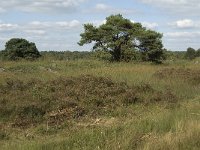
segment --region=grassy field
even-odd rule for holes
[[[0,62],[0,149],[5,150],[26,150],[45,149],[49,150],[82,149],[128,150],[136,149],[141,150],[198,150],[200,145],[200,63],[195,63],[199,60],[191,61],[186,61],[166,62],[161,65],[156,65],[148,63],[110,63],[101,61],[93,60],[61,61],[45,61],[41,60],[33,62],[24,61],[14,62]]]

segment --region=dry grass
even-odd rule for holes
[[[154,65],[146,63],[141,64],[127,63],[109,63],[91,60],[80,60],[76,61],[45,61],[29,62],[25,61],[21,62],[1,62],[0,68],[3,68],[0,74],[0,149],[62,149],[126,149],[144,149],[148,150],[155,149],[198,149],[199,145],[200,129],[199,125],[200,103],[199,93],[200,89],[199,82],[199,65],[192,62],[175,62],[171,64],[158,65]]]
[[[125,108],[136,103],[140,103],[144,105],[155,104],[161,103],[169,106],[177,103],[177,98],[170,90],[162,91],[158,91],[154,89],[148,84],[142,84],[138,86],[129,86],[123,82],[113,82],[110,78],[100,77],[96,77],[89,75],[83,75],[79,77],[70,77],[64,78],[64,77],[52,80],[53,81],[45,81],[37,80],[33,79],[29,81],[7,79],[5,84],[1,84],[0,95],[1,93],[0,103],[5,104],[0,107],[1,109],[0,116],[5,119],[9,122],[11,122],[13,127],[19,127],[24,128],[32,126],[47,121],[51,124],[59,125],[67,119],[68,120],[74,119],[86,116],[93,118],[103,115],[112,115],[117,108]]]

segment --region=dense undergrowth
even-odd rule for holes
[[[200,108],[200,73],[199,64],[191,62],[181,62],[165,63],[162,65],[154,65],[146,63],[109,63],[91,60],[78,60],[76,61],[42,61],[30,62],[26,61],[12,62],[1,62],[0,69],[0,149],[93,149],[180,149],[197,149],[200,145],[199,139],[200,135]]]
[[[157,91],[153,89],[150,85],[144,84],[139,86],[135,86],[129,87],[125,82],[117,83],[113,82],[111,79],[107,78],[90,76],[91,75],[84,75],[79,77],[61,78],[56,79],[51,81],[45,82],[38,80],[33,79],[25,83],[20,80],[15,80],[7,79],[5,85],[1,85],[0,88],[1,97],[0,102],[2,104],[0,108],[1,110],[0,115],[2,119],[7,120],[13,121],[13,126],[24,127],[33,125],[37,123],[40,123],[46,120],[51,120],[52,123],[57,123],[62,122],[67,119],[73,119],[81,117],[86,115],[92,117],[97,117],[101,115],[108,115],[113,113],[117,107],[124,107],[133,104],[137,103],[141,103],[148,106],[148,103],[163,102],[167,104],[172,104],[177,102],[176,96],[172,94],[170,90],[164,91]]]

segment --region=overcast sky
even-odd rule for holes
[[[83,30],[83,23],[92,23],[97,26],[103,23],[106,17],[112,14],[121,14],[125,17],[135,22],[140,22],[146,27],[157,31],[164,34],[163,41],[164,47],[170,50],[186,50],[187,47],[200,48],[200,0],[0,0],[0,49],[4,49],[5,42],[11,38],[25,38],[30,41],[35,42],[39,50],[55,50],[59,51],[70,50],[76,50],[80,51],[85,50],[90,50],[92,46],[87,46],[81,47],[76,44],[80,39],[79,35]]]

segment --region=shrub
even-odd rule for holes
[[[190,47],[187,49],[187,51],[185,55],[186,58],[191,60],[195,58],[196,57],[196,53],[195,49],[194,49]]]
[[[196,57],[200,57],[200,50],[199,48],[196,52]]]
[[[0,129],[0,140],[5,140],[9,139],[8,133],[2,129]]]
[[[5,55],[8,59],[13,60],[17,60],[21,58],[32,60],[33,59],[39,58],[41,56],[37,48],[36,47],[35,43],[30,42],[25,39],[24,39],[15,38],[11,39],[6,43],[5,48]]]
[[[9,120],[14,120],[13,127],[19,127],[24,128],[29,127],[32,125],[36,125],[45,121],[49,121],[49,124],[53,125],[62,124],[64,120],[69,120],[81,118],[85,116],[94,117],[105,115],[111,115],[115,112],[117,108],[126,107],[138,103],[142,103],[146,105],[154,103],[163,103],[167,106],[172,104],[176,104],[178,98],[169,91],[158,91],[154,89],[151,85],[144,83],[138,86],[130,86],[123,82],[118,83],[109,78],[103,77],[97,77],[90,75],[84,75],[76,77],[61,77],[51,81],[29,80],[31,81],[12,80],[8,79],[5,84],[0,85],[0,103],[4,105],[0,106],[0,116]]]

